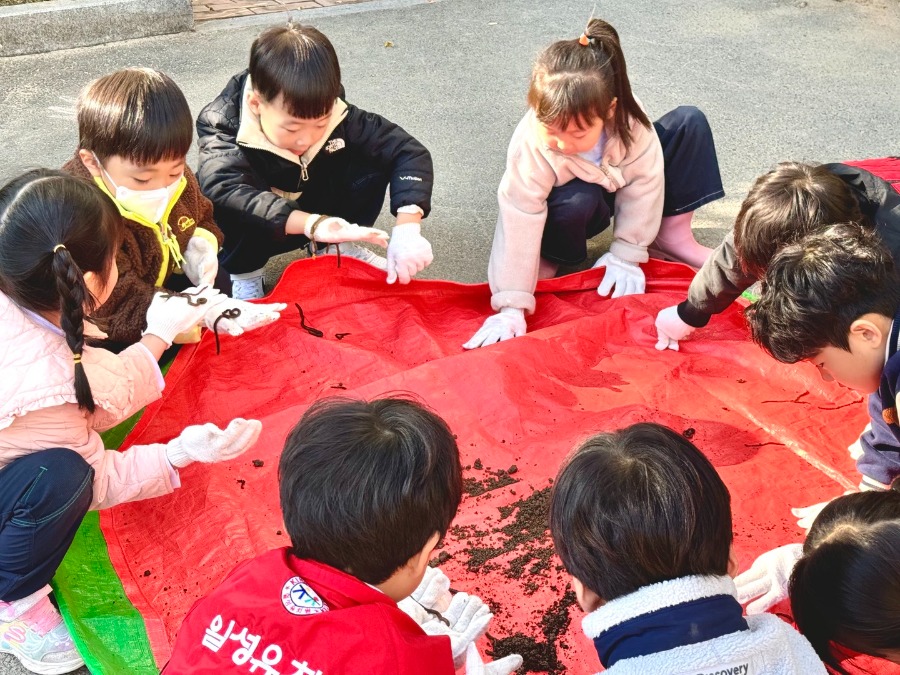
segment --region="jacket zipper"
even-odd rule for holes
[[[308,170],[307,172],[308,163],[302,159],[300,160],[301,168],[301,183],[309,180]],[[298,187],[299,189],[300,184],[299,182]]]

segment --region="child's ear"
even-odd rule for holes
[[[608,122],[611,122],[615,117],[618,101],[617,97],[614,97],[611,103],[608,111],[607,118]]]
[[[883,345],[884,333],[877,320],[877,315],[867,314],[855,320],[851,325],[849,333],[851,339],[855,339],[859,344],[881,349]]]
[[[577,578],[573,576],[572,581],[573,588],[576,596],[577,601],[582,610],[589,613],[594,611],[605,603],[598,595],[589,589]]]
[[[423,573],[429,562],[432,553],[441,539],[441,535],[436,531],[430,540],[426,544],[421,551],[413,556],[408,563],[415,573]]]
[[[85,149],[79,149],[78,152],[79,157],[82,163],[88,170],[94,178],[101,176],[101,168],[92,152]]]
[[[739,568],[733,544],[729,548],[728,562],[727,571],[728,576],[733,578],[737,576]]]
[[[254,115],[259,116],[260,112],[261,97],[259,95],[254,89],[251,89],[247,100],[249,108]]]

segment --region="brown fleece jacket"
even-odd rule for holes
[[[157,289],[164,286],[171,276],[180,266],[163,248],[160,237],[160,226],[150,226],[131,218],[116,204],[125,226],[125,234],[117,258],[119,279],[108,300],[98,310],[95,316],[99,328],[104,331],[111,342],[132,344],[139,341],[146,326],[146,313]],[[185,166],[186,186],[171,209],[167,221],[183,255],[191,237],[196,235],[215,240],[220,248],[223,242],[223,234],[214,221],[212,204],[201,192],[193,172]],[[61,169],[66,172],[93,181],[93,178],[76,153]]]

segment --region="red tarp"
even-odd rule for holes
[[[395,392],[414,392],[440,413],[455,431],[471,488],[490,487],[491,472],[516,466],[515,483],[465,499],[442,554],[442,566],[458,589],[478,593],[497,608],[491,634],[499,639],[520,631],[544,642],[543,614],[562,596],[568,579],[555,558],[547,565],[547,540],[541,525],[531,542],[524,509],[499,510],[548,486],[562,459],[587,435],[641,421],[657,421],[680,431],[695,429],[693,440],[711,459],[732,491],[736,546],[742,569],[766,549],[802,539],[789,508],[829,499],[858,482],[847,448],[867,422],[862,396],[821,379],[812,365],[780,366],[750,343],[739,307],[732,307],[675,352],[656,352],[653,320],[658,310],[683,299],[692,272],[684,266],[651,261],[647,266],[648,294],[610,301],[595,294],[602,269],[540,283],[537,312],[525,337],[466,353],[460,348],[490,312],[487,286],[421,280],[405,287],[384,285],[384,274],[351,258],[337,270],[333,255],[294,263],[269,299],[290,303],[279,322],[241,338],[224,337],[219,357],[209,332],[199,344],[182,350],[169,373],[163,401],[149,409],[125,445],[169,440],[186,425],[211,421],[223,425],[236,416],[259,418],[265,426],[258,446],[234,462],[209,466],[195,464],[181,471],[183,487],[170,496],[103,511],[101,523],[115,567],[132,602],[144,616],[158,664],[165,663],[181,620],[191,605],[242,560],[287,543],[278,507],[277,462],[284,438],[313,399],[337,394],[369,398]],[[580,609],[571,607],[572,623],[559,640],[559,660],[575,674],[595,672],[599,666],[591,644],[580,632]],[[303,307],[308,324],[325,332],[323,339],[302,331],[295,301]],[[492,544],[506,552],[480,566],[478,560]]]

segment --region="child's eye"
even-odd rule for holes
[[[135,178],[133,179],[135,183],[143,185],[149,183],[149,179],[145,179]]]

